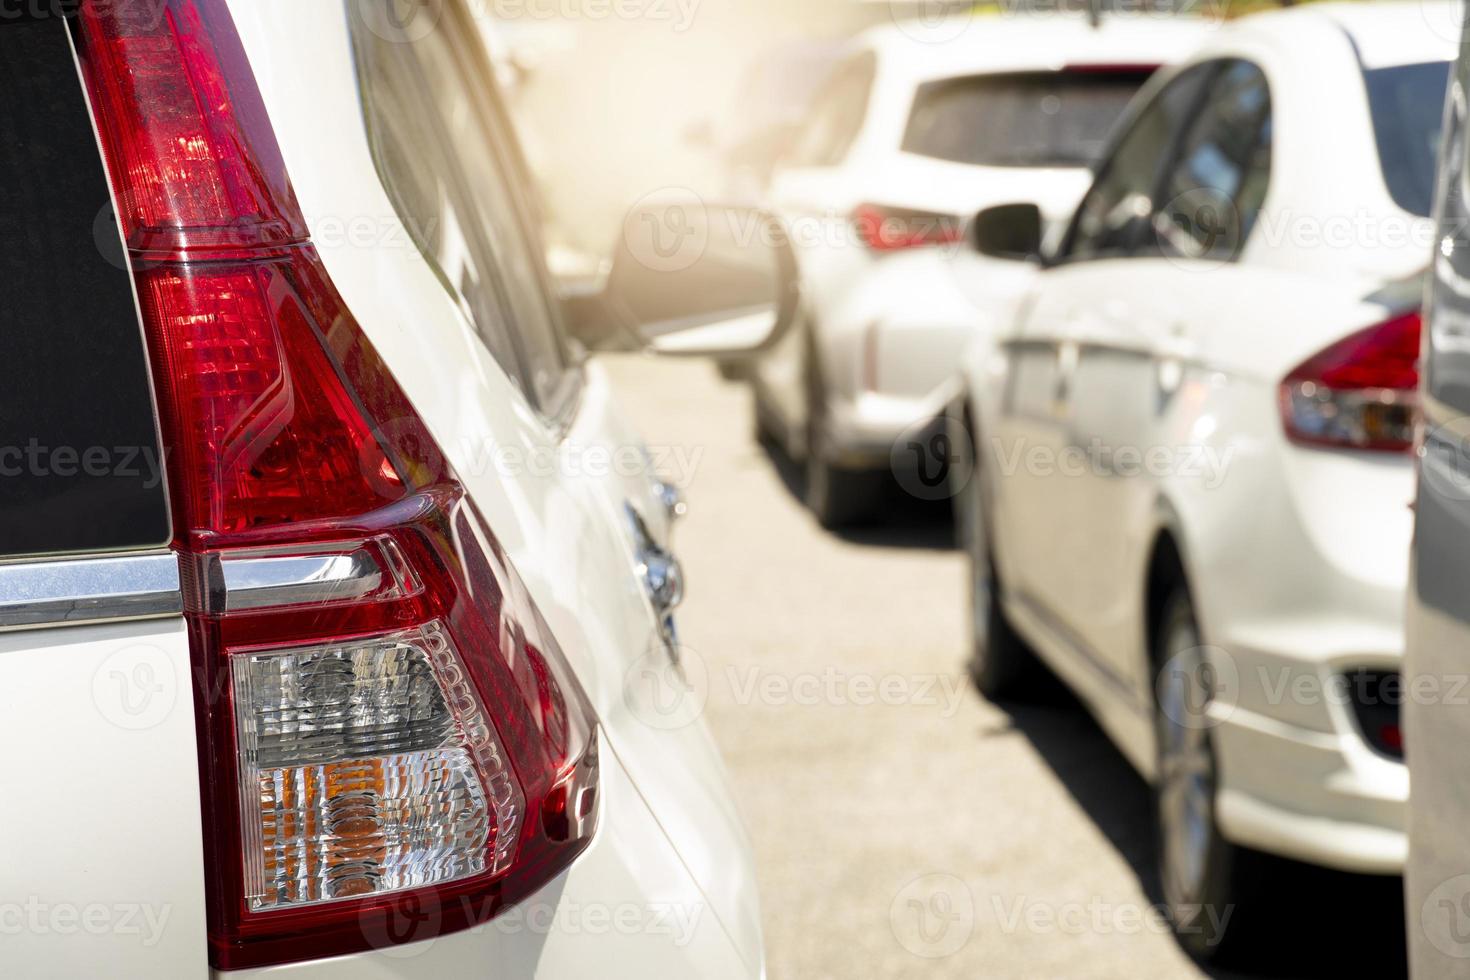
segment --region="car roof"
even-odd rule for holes
[[[1086,14],[1068,12],[1024,13],[976,13],[937,22],[905,20],[869,30],[860,35],[859,46],[876,54],[882,66],[880,70],[892,80],[904,76],[917,83],[936,79],[997,72],[1059,69],[1072,64],[1122,64],[1155,66],[1177,62],[1188,56],[1219,25],[1208,20],[1190,15],[1104,15],[1099,26],[1093,27]]]
[[[1332,25],[1346,34],[1364,68],[1372,69],[1453,59],[1458,47],[1462,15],[1459,0],[1366,0],[1362,2],[1329,2],[1254,14],[1242,19],[1230,28],[1273,35],[1287,41],[1309,23]]]

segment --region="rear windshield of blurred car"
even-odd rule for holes
[[[1383,173],[1390,193],[1397,205],[1412,214],[1430,216],[1434,196],[1435,172],[1450,65],[1446,62],[1427,63],[1365,70],[1364,74]]]
[[[1146,68],[1116,70],[1075,70],[986,75],[927,83],[919,89],[904,139],[902,150],[927,157],[971,165],[1035,167],[1086,167],[1100,159],[1111,129],[1134,94],[1152,73]]]

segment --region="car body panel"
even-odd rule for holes
[[[750,848],[710,737],[698,717],[681,727],[662,727],[628,684],[642,669],[665,670],[671,656],[637,569],[636,544],[625,508],[637,507],[656,535],[667,538],[669,521],[654,492],[654,478],[641,443],[616,411],[604,373],[594,365],[583,368],[576,408],[569,424],[545,418],[531,406],[486,349],[412,242],[377,176],[368,144],[349,35],[355,4],[300,5],[281,0],[231,4],[313,236],[334,283],[440,443],[521,576],[585,688],[611,745],[706,895],[713,919],[729,931],[750,975],[761,973],[763,956]],[[343,233],[348,228],[371,229],[371,235]]]
[[[201,976],[207,971],[202,833],[189,643],[181,616],[156,620],[0,633],[0,737],[9,748],[3,770],[10,790],[0,802],[0,821],[12,841],[0,875],[4,970],[12,976],[57,977],[98,974],[130,978]]]

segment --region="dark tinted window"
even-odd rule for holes
[[[165,487],[144,344],[118,228],[111,212],[109,189],[63,20],[54,16],[33,20],[0,17],[0,244],[0,368],[0,555],[124,550],[163,545],[170,539]]]
[[[902,147],[905,152],[966,164],[1001,166],[1092,166],[1101,155],[1110,130],[1150,73],[1146,71],[1083,72],[1070,71],[993,75],[928,83],[918,91]]]
[[[1435,62],[1389,68],[1366,70],[1364,74],[1383,173],[1393,199],[1403,209],[1417,215],[1429,216],[1432,208],[1435,168],[1450,67],[1448,63]]]
[[[1270,175],[1272,114],[1268,84],[1260,68],[1245,61],[1229,62],[1211,84],[1209,97],[1186,134],[1176,163],[1172,166],[1159,196],[1161,209],[1154,221],[1160,245],[1171,253],[1184,256],[1235,255],[1254,226],[1265,197]]]
[[[1082,258],[1129,253],[1146,232],[1162,167],[1171,154],[1181,132],[1195,112],[1206,83],[1213,74],[1215,65],[1200,65],[1173,79],[1135,118],[1102,165],[1099,176],[1079,207],[1064,254],[1068,258]]]

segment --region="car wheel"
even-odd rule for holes
[[[1156,687],[1157,777],[1154,795],[1157,827],[1157,858],[1163,897],[1179,944],[1198,961],[1216,961],[1238,945],[1239,927],[1231,925],[1242,898],[1242,870],[1250,855],[1223,838],[1216,823],[1217,767],[1207,707],[1213,694],[1211,672],[1203,651],[1194,610],[1187,591],[1179,589],[1165,602],[1157,633],[1157,664],[1161,665]]]
[[[976,689],[989,700],[1015,699],[1034,689],[1041,668],[1033,652],[1012,626],[1000,602],[999,578],[991,551],[982,506],[980,479],[977,471],[958,499],[958,530],[968,557],[969,569],[969,606],[971,611],[972,635],[969,671]]]
[[[804,499],[808,508],[824,528],[835,529],[871,520],[876,516],[885,490],[885,472],[849,469],[837,466],[829,461],[832,452],[826,426],[827,408],[814,364],[809,367]]]

